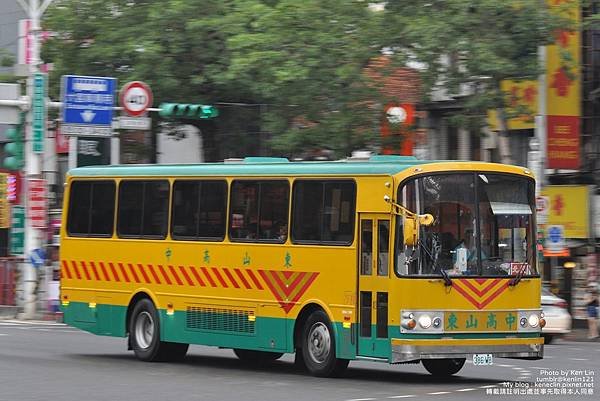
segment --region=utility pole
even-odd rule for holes
[[[32,254],[33,249],[42,248],[45,231],[33,227],[31,215],[30,199],[27,194],[23,197],[26,211],[25,227],[24,258],[22,269],[23,283],[23,318],[28,319],[34,318],[36,313],[36,296],[37,270],[29,260],[28,256]],[[40,0],[17,0],[31,20],[31,29],[33,38],[32,49],[32,57],[27,82],[27,94],[30,100],[34,98],[34,75],[39,72],[40,61],[40,49],[41,17],[53,0],[44,0],[40,6]],[[30,179],[41,178],[41,162],[42,154],[34,152],[33,145],[33,119],[32,108],[30,108],[26,119],[24,156],[25,160],[25,191],[29,191],[29,185]]]

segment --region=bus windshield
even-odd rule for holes
[[[435,219],[434,225],[421,226],[419,243],[414,247],[404,247],[402,226],[403,216],[398,216],[396,239],[396,271],[403,275],[441,275],[443,270],[450,276],[496,276],[535,275],[536,257],[534,211],[534,185],[532,180],[522,177],[505,174],[469,173],[437,174],[417,178],[408,182],[399,189],[398,201],[409,209],[422,213],[431,213]]]

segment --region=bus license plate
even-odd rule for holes
[[[492,365],[493,363],[493,359],[492,354],[474,354],[473,357],[473,364],[476,365]]]

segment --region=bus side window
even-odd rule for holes
[[[140,181],[136,180],[123,180],[119,187],[119,204],[117,230],[119,236],[126,238],[142,238],[165,239],[167,231],[167,226],[169,191],[169,183],[165,180]]]
[[[233,182],[231,189],[230,202],[230,220],[229,235],[230,239],[249,242],[275,242],[280,243],[285,242],[287,235],[287,223],[289,203],[289,181],[277,180],[251,181],[238,180]]]

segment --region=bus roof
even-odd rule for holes
[[[290,162],[283,158],[251,157],[216,163],[179,164],[124,165],[79,167],[68,171],[71,177],[118,177],[141,176],[268,176],[335,176],[394,175],[414,166],[434,163],[438,164],[442,163],[456,166],[460,164],[470,164],[474,162],[465,162],[449,161],[445,162],[437,161],[420,160],[409,156],[381,156],[377,155],[367,160],[351,160],[316,162],[309,161],[297,162]],[[476,163],[480,166],[485,163]]]

